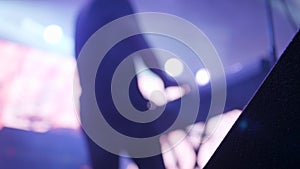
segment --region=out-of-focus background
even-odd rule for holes
[[[88,157],[84,141],[79,130],[79,124],[76,113],[73,91],[79,91],[80,87],[72,82],[79,80],[74,71],[75,66],[74,51],[74,34],[76,17],[79,11],[89,0],[1,0],[0,5],[0,126],[5,126],[0,132],[0,169],[30,168],[34,169],[43,168],[85,169],[89,168]],[[161,12],[173,14],[188,20],[202,30],[215,46],[221,58],[227,78],[228,92],[225,112],[236,108],[241,109],[245,106],[274,63],[272,49],[275,49],[275,56],[279,57],[299,28],[300,22],[300,0],[230,0],[226,1],[216,0],[194,0],[186,1],[178,0],[150,1],[130,0],[137,12]],[[171,50],[181,56],[183,61],[190,67],[200,88],[206,89],[209,82],[209,77],[201,64],[194,62],[193,57],[175,42],[153,36],[146,37],[153,46]],[[166,70],[174,65],[167,58],[159,61]],[[176,75],[184,79],[184,69]]]

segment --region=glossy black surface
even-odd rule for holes
[[[300,84],[300,33],[298,33],[275,66],[262,85],[243,112],[221,144],[206,166],[205,169],[236,168],[257,168],[300,168],[299,161],[300,148],[299,135],[299,128],[300,120],[299,116],[300,110],[300,92],[299,88]]]

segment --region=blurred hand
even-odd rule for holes
[[[201,136],[204,131],[205,123],[198,123],[191,125],[188,129],[188,135],[184,130],[179,130],[173,131],[161,137],[161,142],[164,161],[167,169],[194,169],[196,162],[200,168],[203,168],[211,157],[226,135],[230,129],[241,113],[241,110],[234,110],[214,117],[210,119],[206,125],[206,128],[204,140],[201,140]],[[199,148],[201,142],[200,151],[196,154],[195,150]]]
[[[157,106],[162,106],[168,103],[168,102],[176,100],[180,98],[186,94],[189,93],[190,89],[188,85],[176,86],[172,86],[165,88],[165,86],[163,80],[149,69],[147,67],[144,63],[141,58],[135,58],[134,63],[137,75],[138,87],[143,97],[153,103]]]

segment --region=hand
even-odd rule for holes
[[[157,75],[147,68],[142,59],[137,59],[137,57],[134,61],[137,74],[138,87],[143,97],[153,103],[157,106],[162,106],[168,103],[168,102],[176,100],[180,98],[186,94],[189,93],[190,89],[188,85],[176,86],[172,86],[165,88],[165,86],[163,80]]]
[[[196,162],[200,168],[204,167],[224,138],[230,129],[241,113],[241,110],[234,110],[214,117],[210,119],[206,125],[205,133],[206,137],[201,141],[201,136],[204,131],[205,123],[197,123],[190,126],[188,130],[189,131],[188,135],[184,130],[179,130],[173,131],[161,137],[161,142],[163,154],[164,162],[167,169],[178,169],[176,168],[185,169],[194,169]],[[195,150],[199,148],[201,142],[200,150],[197,155]]]

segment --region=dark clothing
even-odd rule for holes
[[[155,127],[160,122],[156,120],[146,125],[130,121],[122,116],[118,112],[113,102],[111,95],[111,81],[115,70],[124,58],[136,51],[147,48],[148,46],[142,35],[136,35],[120,42],[109,51],[100,64],[95,81],[96,89],[95,91],[98,104],[104,117],[113,128],[119,132],[129,136],[142,138],[157,135],[160,131]],[[125,0],[97,0],[87,5],[80,13],[77,19],[75,40],[76,50],[76,57],[78,57],[81,49],[90,36],[103,26],[112,21],[118,18],[126,15],[133,14],[133,10],[129,2]],[[104,150],[93,142],[89,137],[86,136],[90,152],[92,165],[93,165],[94,169],[117,169],[119,165],[118,163],[119,157]],[[131,101],[138,110],[147,110],[147,100],[144,99],[138,89],[136,77],[131,81],[129,92]],[[161,155],[147,158],[132,159],[136,162],[140,169],[165,169]],[[127,72],[135,72],[133,62],[132,65]],[[102,42],[105,43],[105,38]],[[85,92],[84,87],[82,92]],[[117,145],[117,140],[115,140]]]

